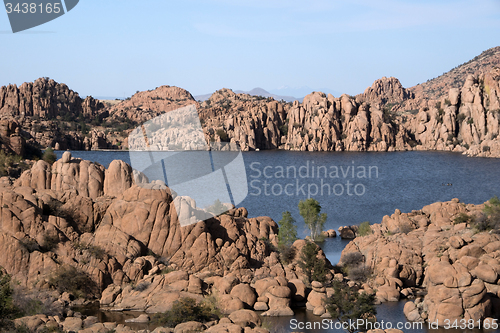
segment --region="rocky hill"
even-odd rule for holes
[[[89,149],[96,144],[98,136],[89,128],[92,122],[105,116],[105,106],[91,97],[83,99],[75,92],[69,89],[67,85],[58,83],[51,79],[41,77],[34,82],[24,83],[18,87],[12,84],[7,86],[0,87],[0,119],[17,123],[18,134],[25,142],[44,148],[50,146],[62,149]]]
[[[243,150],[266,149],[280,149],[306,151],[382,151],[405,150],[440,150],[460,152],[473,156],[500,156],[499,135],[500,103],[499,96],[500,68],[477,76],[469,75],[460,89],[452,88],[439,100],[426,99],[418,100],[412,91],[401,86],[396,78],[383,78],[377,81],[362,94],[355,97],[346,95],[335,97],[316,92],[305,97],[303,103],[283,104],[270,99],[258,100],[247,95],[238,95],[229,90],[218,91],[208,100],[200,105],[200,111],[209,140],[234,142]]]
[[[499,133],[500,87],[500,46],[484,52],[469,62],[429,82],[407,89],[395,78],[382,78],[376,81],[361,94],[355,96],[343,95],[336,97],[319,92],[314,92],[305,97],[302,102],[284,103],[269,97],[256,96],[220,89],[202,103],[196,102],[189,92],[177,87],[164,86],[134,94],[131,98],[115,103],[102,103],[90,97],[83,100],[66,86],[44,78],[19,86],[11,85],[0,88],[0,117],[18,124],[18,134],[5,132],[5,142],[25,141],[43,147],[50,146],[60,149],[97,149],[112,148],[127,149],[128,136],[134,128],[163,113],[193,104],[198,110],[207,142],[229,142],[243,150],[268,149],[280,149],[306,151],[383,151],[406,150],[439,150],[460,152],[473,156],[500,157]]]
[[[189,92],[181,88],[168,86],[162,86],[153,90],[138,92],[131,97],[123,101],[112,106],[108,107],[109,119],[119,122],[129,121],[135,124],[140,124],[161,114],[170,111],[192,104],[196,104],[195,100]]]
[[[438,99],[446,95],[450,88],[460,88],[464,85],[466,78],[470,75],[478,75],[490,72],[494,69],[500,67],[500,46],[498,46],[485,51],[471,60],[454,68],[438,77],[410,88],[410,90],[418,96],[429,99]]]

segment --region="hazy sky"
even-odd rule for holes
[[[30,81],[45,75],[65,84],[82,95],[127,97],[139,90],[153,89],[161,85],[174,85],[187,89],[194,95],[212,92],[223,87],[246,90],[258,87],[270,90],[285,86],[296,87],[327,88],[349,94],[361,93],[377,79],[384,76],[396,76],[406,88],[431,79],[472,58],[488,48],[500,45],[500,0],[403,1],[389,0],[368,1],[286,0],[184,0],[178,1],[82,0],[74,9],[58,19],[24,32],[12,34],[6,13],[0,14],[0,85]]]

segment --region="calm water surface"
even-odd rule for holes
[[[249,217],[270,216],[276,221],[280,221],[282,212],[290,211],[296,220],[300,237],[305,237],[307,232],[298,211],[298,202],[310,196],[318,200],[328,217],[325,229],[336,229],[340,226],[356,224],[366,221],[373,223],[380,223],[384,215],[392,214],[396,208],[406,212],[420,209],[424,206],[437,201],[446,201],[457,198],[466,203],[481,204],[495,195],[500,196],[500,159],[472,158],[453,153],[437,152],[394,152],[388,153],[320,152],[261,151],[261,152],[243,152],[246,171],[246,177],[242,174],[241,181],[248,184],[248,196],[238,206],[248,208]],[[72,156],[97,162],[107,167],[112,160],[119,159],[130,163],[129,151],[73,151]],[[378,319],[393,322],[406,322],[402,310],[404,302],[385,304],[378,306]],[[348,242],[337,239],[329,239],[323,245],[324,250],[331,263],[338,262],[342,250]],[[277,332],[292,332],[289,317],[269,319],[269,325],[274,327]],[[299,311],[294,318],[300,321],[318,321],[318,318],[305,311]],[[445,332],[425,329],[421,330],[403,330],[407,332]],[[324,332],[329,330],[304,330],[304,332]],[[58,159],[63,152],[57,151]]]

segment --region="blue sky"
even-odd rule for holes
[[[74,9],[58,19],[24,32],[12,34],[6,13],[0,14],[0,85],[32,81],[39,77],[47,76],[64,83],[82,95],[127,97],[139,90],[153,89],[161,85],[175,85],[189,90],[193,95],[209,93],[221,88],[248,90],[258,86],[271,91],[282,86],[298,87],[305,86],[315,89],[326,88],[350,94],[362,93],[375,80],[384,76],[396,76],[406,88],[431,79],[472,58],[488,48],[500,45],[500,0],[406,1],[384,0],[374,1],[274,0],[186,0],[180,1],[82,0]]]

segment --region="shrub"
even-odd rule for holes
[[[75,212],[70,210],[63,207],[63,203],[55,199],[52,199],[45,204],[44,203],[43,210],[43,214],[46,215],[52,215],[58,217],[59,217],[66,219],[69,223],[74,222],[75,218],[74,217]]]
[[[42,156],[42,159],[46,162],[50,164],[53,164],[57,159],[57,157],[54,151],[51,147],[48,147],[44,152]]]
[[[370,225],[368,221],[365,221],[360,224],[358,228],[358,235],[362,237],[365,236],[372,234],[372,231]]]
[[[0,150],[0,177],[9,175],[9,172],[11,169],[15,164],[19,164],[21,161],[21,157],[19,156],[14,155],[10,154],[6,154],[3,150]]]
[[[350,280],[358,282],[365,281],[370,273],[370,269],[364,265],[365,259],[363,255],[359,252],[350,252],[345,254],[342,258],[343,267],[342,268],[343,273],[348,275]]]
[[[489,231],[493,229],[486,215],[482,214],[474,219],[474,220],[471,224],[471,225],[476,232],[480,232]]]
[[[296,252],[296,248],[292,245],[279,245],[278,249],[280,253],[280,258],[283,264],[288,264],[295,258]]]
[[[394,122],[396,117],[394,113],[392,110],[393,105],[392,104],[388,104],[384,107],[383,112],[383,119],[384,123],[392,123]]]
[[[21,323],[20,325],[16,325],[15,329],[15,333],[32,333],[32,332],[29,328],[25,323]]]
[[[64,333],[64,330],[62,328],[56,327],[44,327],[43,329],[38,332],[39,333]]]
[[[342,258],[342,262],[344,265],[345,266],[356,266],[361,264],[364,263],[364,256],[359,252],[348,252],[350,253],[346,253]]]
[[[370,271],[368,267],[367,267],[363,264],[350,268],[348,272],[348,276],[351,281],[360,282],[365,282],[370,274]]]
[[[152,322],[163,326],[174,327],[181,323],[190,321],[205,322],[218,319],[217,315],[213,313],[211,307],[203,303],[199,304],[193,299],[188,297],[184,297],[179,300],[174,302],[171,310],[161,313],[154,314],[152,317]]]
[[[485,207],[483,211],[486,216],[488,223],[489,228],[494,229],[500,229],[500,199],[496,196],[495,196],[489,200],[488,204],[485,205]]]
[[[135,286],[134,290],[137,291],[141,292],[145,290],[149,287],[151,283],[149,282],[142,282],[140,283],[136,286]]]
[[[23,316],[31,316],[44,313],[46,309],[46,308],[45,304],[41,301],[42,300],[23,297],[22,298],[18,296],[17,298],[16,296],[16,304],[19,308],[22,313]]]
[[[222,317],[222,312],[221,312],[219,304],[220,300],[217,291],[212,290],[204,299],[203,304],[205,306],[208,308],[213,317],[218,317],[218,318]]]
[[[44,252],[48,252],[53,250],[57,248],[59,244],[59,237],[57,234],[53,234],[49,232],[45,233],[43,237],[43,241],[41,245],[41,250]]]
[[[489,152],[490,151],[490,147],[488,146],[483,146],[482,149],[483,152]]]
[[[228,141],[228,136],[226,132],[222,129],[218,129],[216,132],[216,134],[220,137],[221,141],[225,142]]]
[[[496,195],[490,199],[483,210],[482,214],[472,218],[470,223],[473,228],[476,232],[481,232],[488,231],[498,233],[500,230],[500,200]]]
[[[407,234],[412,231],[414,230],[414,229],[412,225],[408,223],[405,223],[400,226],[399,231],[402,233]]]
[[[278,250],[274,245],[268,238],[263,237],[259,239],[259,240],[263,242],[268,250],[270,251],[268,252],[276,252]]]
[[[10,283],[12,278],[7,274],[2,271],[2,268],[0,268],[0,325],[3,319],[12,319],[16,315],[18,311],[13,303],[13,290]]]
[[[465,213],[460,213],[459,215],[454,218],[453,223],[456,224],[465,223],[469,223],[473,221],[472,217]]]
[[[171,267],[167,267],[163,269],[160,272],[161,275],[164,275],[172,272],[176,270],[175,269]]]
[[[106,254],[106,251],[102,248],[101,247],[96,245],[86,244],[79,242],[74,242],[72,247],[76,250],[82,251],[86,251],[94,258],[102,260]]]
[[[35,251],[39,251],[40,250],[40,246],[38,244],[35,239],[31,238],[26,238],[22,240],[21,239],[21,244],[31,253]]]
[[[87,249],[90,255],[95,258],[100,260],[104,259],[104,256],[106,253],[104,249],[98,246],[94,245],[89,245],[88,249]]]
[[[98,289],[96,283],[84,272],[79,270],[72,266],[61,266],[49,279],[49,284],[60,292],[67,292],[72,294],[78,298],[87,298],[98,294]]]
[[[285,138],[288,134],[288,122],[285,122],[287,123],[281,125],[279,128],[281,136],[285,136]]]

